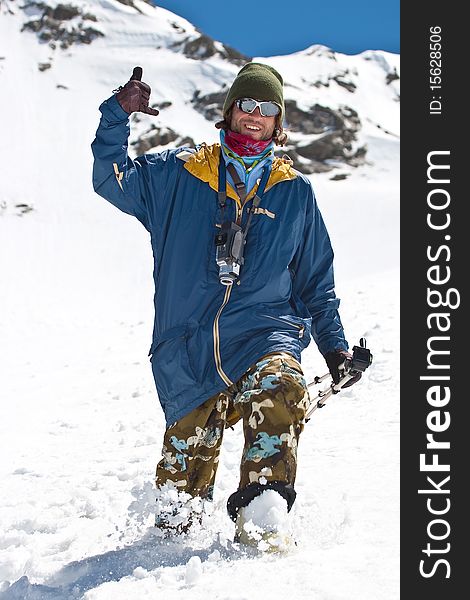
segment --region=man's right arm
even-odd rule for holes
[[[123,87],[117,93],[101,104],[100,109],[102,115],[92,146],[92,150],[94,158],[93,173],[93,187],[96,192],[121,210],[136,217],[148,228],[147,198],[145,191],[149,186],[145,185],[145,179],[149,176],[145,168],[146,164],[144,156],[134,161],[128,157],[128,139],[130,131],[129,117],[132,112],[138,111],[157,116],[158,111],[149,107],[150,87],[141,81],[142,71],[141,67],[136,67],[128,83]]]
[[[138,168],[138,164],[130,159],[127,152],[128,138],[130,132],[129,115],[123,110],[114,95],[100,105],[100,110],[102,114],[95,138],[92,144],[92,150],[94,158],[93,171],[93,185],[95,192],[103,197],[124,212],[137,217],[143,224],[147,226],[147,213],[144,199],[141,194]]]

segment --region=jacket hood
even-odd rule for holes
[[[199,149],[188,158],[184,166],[187,171],[202,181],[207,182],[213,190],[218,191],[218,170],[221,147],[219,143],[208,145],[203,144]],[[290,159],[275,157],[273,161],[270,175],[266,187],[266,192],[278,183],[295,179],[297,175],[296,171],[292,168]],[[227,187],[227,195],[238,203],[241,201],[232,186],[228,182]],[[247,201],[254,197],[258,188],[258,182],[249,193],[246,200]]]

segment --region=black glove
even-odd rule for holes
[[[347,350],[335,350],[325,354],[324,357],[334,383],[338,384],[343,374],[339,368],[343,364],[346,359],[351,360],[352,356]],[[342,388],[347,388],[359,381],[362,376],[362,372],[358,371],[347,383],[342,386]]]
[[[134,112],[140,112],[155,116],[159,114],[159,111],[148,106],[150,97],[151,89],[149,85],[141,81],[143,71],[141,67],[135,67],[129,82],[117,90],[116,98],[124,111],[130,114]]]

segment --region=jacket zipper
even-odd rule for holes
[[[236,206],[236,221],[237,225],[241,225],[243,211],[244,205],[240,206],[239,205],[237,201]]]
[[[226,384],[228,386],[232,385],[233,383],[223,370],[221,361],[220,350],[219,318],[230,297],[232,287],[231,285],[226,287],[226,289],[223,301],[218,311],[214,320],[213,329],[214,355],[215,362],[218,374]]]
[[[230,297],[232,286],[230,285],[226,289],[223,301],[218,311],[214,320],[213,329],[214,357],[217,371],[222,379],[226,384],[228,386],[232,385],[233,383],[223,370],[220,352],[220,344],[219,321],[221,313],[227,304]],[[242,205],[237,201],[235,201],[236,207],[236,224],[241,225],[243,210],[248,200],[246,200]]]

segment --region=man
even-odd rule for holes
[[[155,324],[150,352],[152,368],[167,427],[156,477],[158,507],[157,524],[166,534],[186,531],[199,512],[196,499],[211,500],[224,429],[242,419],[245,439],[238,489],[230,496],[227,506],[230,517],[236,522],[236,539],[249,544],[262,538],[273,545],[295,497],[297,445],[310,399],[300,363],[301,353],[313,337],[328,365],[334,381],[339,382],[341,366],[349,355],[334,290],[332,247],[308,179],[292,168],[290,159],[274,157],[274,144],[285,144],[283,78],[273,67],[258,63],[248,63],[239,71],[224,101],[223,120],[215,125],[220,129],[220,144],[171,150],[130,159],[127,152],[130,114],[137,111],[157,116],[158,110],[149,107],[150,87],[141,81],[142,69],[137,66],[129,82],[101,105],[101,120],[92,146],[94,157],[93,183],[95,191],[123,211],[137,217],[150,233],[155,263]]]

